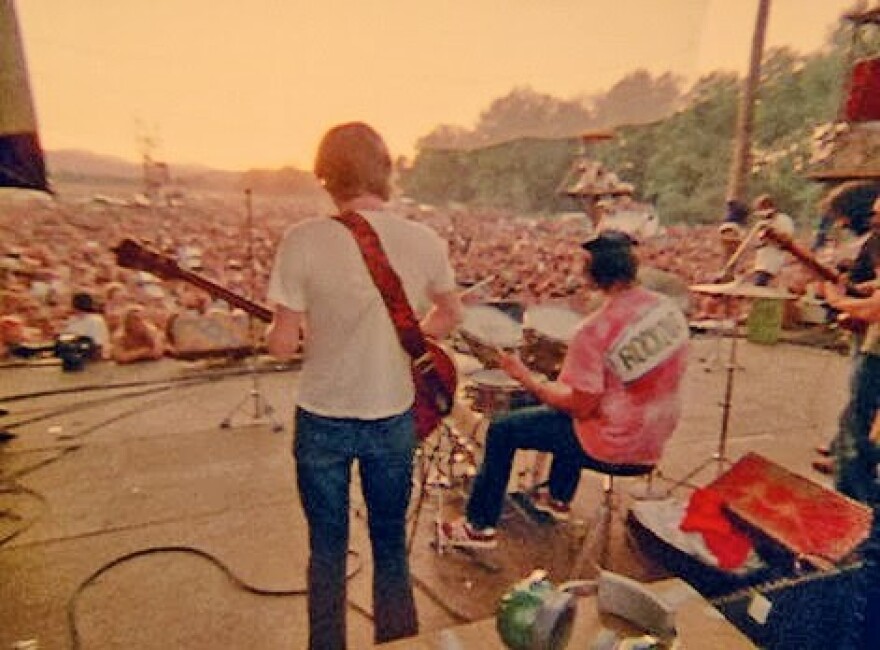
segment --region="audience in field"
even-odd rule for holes
[[[291,222],[328,212],[328,206],[277,199],[254,202],[252,218],[248,219],[243,206],[227,198],[201,197],[178,206],[150,208],[121,206],[85,201],[36,201],[4,204],[0,210],[0,329],[4,350],[10,343],[49,341],[60,334],[73,315],[72,301],[75,294],[89,294],[114,335],[109,354],[121,362],[126,359],[113,351],[114,344],[128,335],[150,339],[148,357],[158,356],[154,333],[162,337],[162,350],[172,321],[178,316],[231,310],[222,300],[184,281],[165,279],[146,270],[118,266],[113,248],[126,237],[140,241],[184,269],[256,302],[262,302],[274,253],[273,244]],[[465,287],[484,282],[475,299],[514,301],[527,305],[553,301],[577,310],[589,302],[589,290],[584,286],[580,242],[588,235],[586,218],[525,218],[492,209],[440,209],[401,205],[410,218],[427,223],[447,239],[459,282]],[[675,274],[686,286],[710,282],[727,259],[715,226],[671,226],[662,235],[640,243],[641,265]],[[723,318],[723,302],[714,296],[691,295],[691,318]],[[786,268],[782,283],[802,291],[805,279],[795,268]],[[128,318],[141,334],[124,334]]]

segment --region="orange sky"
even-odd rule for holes
[[[395,154],[411,155],[415,141],[441,122],[471,127],[490,102],[522,84],[564,98],[605,90],[630,71],[643,67],[656,74],[670,70],[691,77],[713,69],[745,69],[758,0],[18,0],[16,6],[23,36],[43,145],[45,149],[82,148],[135,160],[140,158],[139,136],[156,137],[155,157],[178,163],[199,163],[230,169],[292,165],[308,169],[320,135],[330,124],[355,119],[369,121],[385,136]],[[851,0],[773,0],[767,45],[787,44],[804,53],[819,48]]]

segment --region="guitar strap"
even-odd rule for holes
[[[437,408],[443,415],[452,409],[452,396],[448,395],[443,383],[433,363],[433,358],[419,325],[419,321],[406,296],[399,276],[390,264],[386,253],[376,232],[363,215],[353,211],[347,211],[332,217],[351,231],[358,245],[367,268],[387,308],[402,346],[412,359],[413,370],[419,373],[426,382],[435,400]]]

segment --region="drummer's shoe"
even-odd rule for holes
[[[473,527],[464,517],[451,522],[444,522],[440,528],[440,546],[449,546],[461,548],[492,549],[497,546],[497,534],[495,528],[485,528],[481,529]]]
[[[532,493],[531,498],[533,507],[538,511],[550,515],[556,522],[565,522],[569,520],[571,508],[570,504],[554,499],[550,495],[549,490],[545,489],[539,489]]]

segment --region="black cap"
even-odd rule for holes
[[[580,246],[591,253],[614,252],[629,252],[632,246],[638,245],[637,240],[630,234],[620,230],[609,229],[598,232],[582,243]]]

